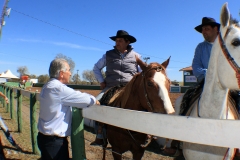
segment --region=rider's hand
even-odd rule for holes
[[[106,83],[105,82],[101,82],[103,83],[100,83],[100,88],[103,89],[106,87]]]
[[[96,105],[100,105],[100,103],[97,99],[96,101]]]

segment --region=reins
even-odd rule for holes
[[[224,41],[223,40],[222,35],[221,37],[221,33],[219,33],[219,37],[218,35],[220,45],[222,50],[224,54],[224,55],[231,66],[235,71],[236,77],[238,81],[238,85],[240,89],[240,68],[234,59],[229,52]],[[225,40],[227,36],[232,28],[233,27],[228,27],[228,28],[224,37]]]
[[[137,142],[133,135],[131,134],[130,130],[127,130],[128,134],[130,135],[133,140],[135,144],[141,146],[141,144]]]
[[[201,118],[200,113],[200,107],[199,106],[201,105],[199,105],[202,93],[201,93],[198,99],[197,108],[197,114],[199,118]]]

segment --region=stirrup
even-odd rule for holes
[[[177,157],[182,155],[182,150],[176,148],[176,152],[175,150],[174,153],[166,152],[168,149],[174,150],[175,148],[166,148],[162,150],[161,149],[161,154],[165,156],[173,157]]]
[[[144,148],[145,148],[151,143],[152,139],[157,139],[157,137],[156,136],[148,135],[146,139],[144,144],[141,144],[141,147]]]

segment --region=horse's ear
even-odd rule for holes
[[[166,69],[168,65],[171,57],[171,55],[167,60],[162,63],[162,64]]]
[[[230,18],[230,13],[228,7],[228,3],[227,2],[222,6],[220,18],[221,23],[221,27],[223,28],[227,26],[229,26]]]
[[[138,65],[139,65],[142,70],[145,70],[147,66],[148,65],[141,60],[135,55],[136,61]]]

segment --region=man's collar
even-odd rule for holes
[[[213,44],[215,42],[209,42],[205,40],[203,41],[206,42],[210,44]]]
[[[130,52],[130,51],[134,48],[130,45],[128,45],[127,48],[127,52],[123,52],[126,53]],[[114,49],[117,50],[115,46],[114,45]],[[120,50],[119,52],[121,53]]]

